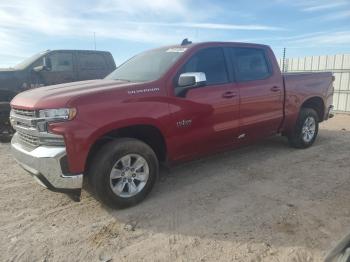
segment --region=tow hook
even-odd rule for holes
[[[66,192],[67,195],[75,202],[80,202],[81,200],[81,189],[73,189],[75,190],[70,190],[70,192]]]

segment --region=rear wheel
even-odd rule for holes
[[[135,139],[121,138],[113,141],[105,145],[95,156],[88,175],[91,186],[94,192],[100,200],[111,207],[124,208],[134,205],[142,201],[152,189],[158,176],[158,160],[153,150],[148,145],[141,141]]]
[[[319,124],[319,119],[317,114],[314,109],[306,108],[302,108],[299,115],[295,128],[293,133],[288,136],[288,139],[291,146],[298,148],[307,148],[311,146],[314,142],[318,134]]]

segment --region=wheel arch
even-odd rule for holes
[[[9,90],[0,90],[0,102],[10,102],[17,94],[16,92]]]
[[[316,111],[319,118],[319,122],[322,122],[324,119],[325,109],[325,105],[324,101],[321,97],[317,96],[311,96],[313,97],[308,97],[301,105],[299,112],[303,108],[310,108],[315,110]]]
[[[85,164],[85,170],[88,170],[91,163],[96,154],[104,145],[113,140],[119,138],[132,138],[137,139],[145,143],[151,147],[155,153],[157,157],[160,162],[165,162],[167,158],[167,147],[165,138],[160,128],[152,124],[146,124],[134,124],[111,129],[96,138],[90,147],[87,158]]]

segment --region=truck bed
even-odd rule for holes
[[[286,122],[284,125],[286,130],[290,129],[294,124],[298,116],[301,104],[305,102],[308,98],[315,97],[319,98],[320,103],[323,103],[324,111],[320,117],[320,123],[325,119],[328,108],[332,105],[334,87],[333,89],[333,76],[331,72],[304,72],[302,73],[284,73],[282,74],[284,82],[285,92],[285,116]]]

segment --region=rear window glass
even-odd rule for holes
[[[91,53],[92,54],[87,53],[85,54],[79,54],[79,64],[81,69],[89,70],[94,69],[105,69],[106,67],[105,61],[103,56],[99,54],[95,54]]]
[[[237,81],[249,81],[265,79],[270,76],[270,72],[267,59],[266,60],[265,51],[261,49],[251,48],[231,48],[231,58],[236,69],[236,75]]]

